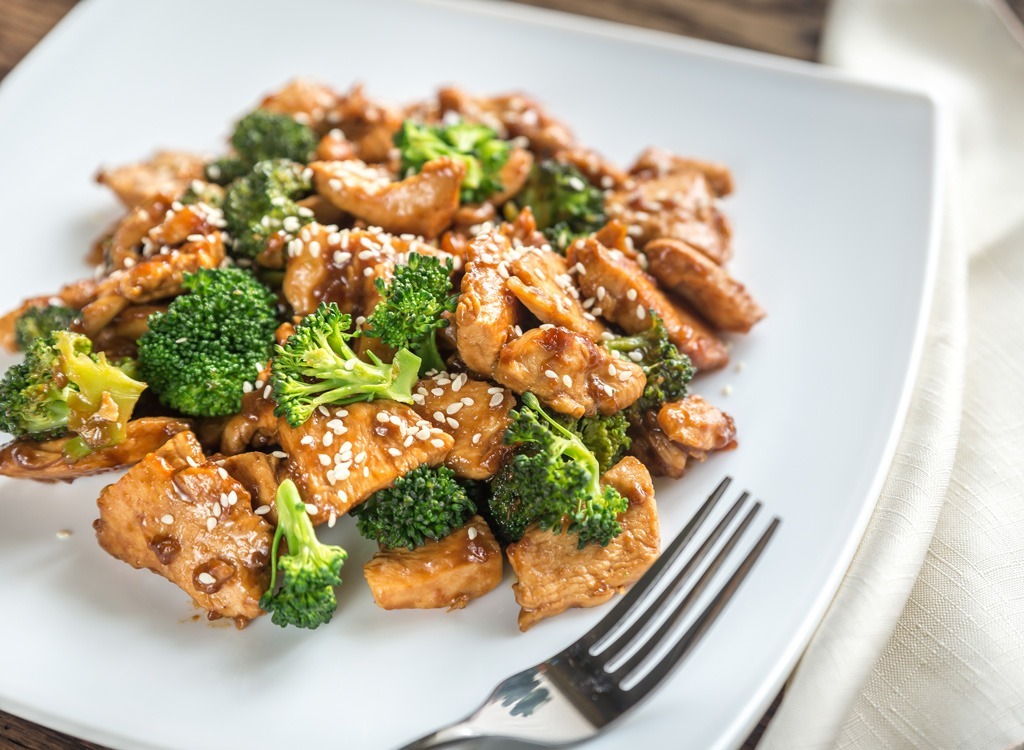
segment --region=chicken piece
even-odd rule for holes
[[[611,250],[617,250],[621,252],[627,257],[633,260],[638,260],[640,255],[637,251],[631,238],[628,233],[628,227],[617,220],[611,220],[594,234],[594,238],[598,243]]]
[[[511,423],[508,413],[515,405],[515,399],[509,391],[484,381],[469,379],[465,373],[454,375],[442,373],[433,377],[421,380],[414,394],[416,404],[412,407],[418,414],[452,436],[454,443],[444,462],[458,477],[481,480],[494,476],[511,453],[511,448],[503,443],[504,432]]]
[[[254,451],[217,459],[213,461],[244,486],[249,495],[253,511],[258,515],[264,517],[272,526],[277,527],[277,518],[275,501],[279,483],[278,476],[283,462],[281,456]]]
[[[167,248],[159,253],[142,260],[135,265],[112,273],[100,281],[96,289],[96,299],[108,296],[119,296],[131,303],[143,303],[178,295],[183,291],[182,280],[185,273],[193,273],[202,268],[218,268],[225,256],[223,236],[218,230],[206,235],[193,235],[194,239],[187,241],[179,248]]]
[[[397,479],[423,464],[436,466],[442,463],[454,442],[452,437],[421,418],[407,406],[389,400],[374,400],[332,409],[316,410],[306,422],[298,427],[292,427],[282,418],[279,430],[281,448],[288,456],[283,473],[294,480],[307,504],[317,507],[316,514],[310,514],[313,523],[318,524],[344,514],[379,490],[389,486]]]
[[[574,146],[560,150],[553,155],[554,160],[572,165],[579,169],[591,184],[605,190],[621,188],[631,182],[630,176],[618,167],[607,160],[595,150],[580,146]]]
[[[493,379],[519,393],[532,392],[544,403],[556,411],[578,418],[597,414],[610,415],[628,407],[642,395],[647,380],[642,367],[630,361],[613,357],[609,351],[585,337],[561,327],[551,327],[531,330],[502,349]]]
[[[637,457],[655,477],[667,476],[677,479],[684,475],[689,461],[689,454],[678,444],[674,442],[663,432],[658,423],[658,414],[654,410],[643,414],[640,419],[631,423],[628,432],[631,442],[629,453]]]
[[[736,447],[736,432],[734,422],[731,416],[713,406],[697,395],[690,395],[680,401],[665,403],[658,413],[658,424],[667,436],[696,460],[703,461],[709,452],[723,450],[730,450]]]
[[[535,526],[529,528],[521,539],[507,548],[509,562],[518,579],[512,590],[521,609],[518,620],[520,630],[525,631],[542,619],[558,614],[572,607],[590,607],[603,604],[640,578],[658,557],[660,548],[660,529],[651,477],[644,465],[634,457],[627,456],[605,473],[602,483],[613,487],[629,500],[629,508],[618,517],[623,531],[606,546],[591,544],[579,551],[575,534],[544,531]]]
[[[723,164],[698,160],[680,156],[656,147],[649,147],[639,156],[634,164],[629,170],[629,174],[638,180],[646,180],[687,171],[697,170],[704,175],[717,197],[724,197],[733,191],[733,180],[730,170]]]
[[[393,136],[401,126],[402,116],[400,112],[392,107],[370,99],[366,96],[361,85],[357,85],[337,100],[335,105],[326,115],[327,127],[340,129],[348,140],[352,142],[360,159],[369,163],[387,162],[393,150]]]
[[[703,254],[679,240],[659,239],[648,243],[645,247],[650,272],[664,286],[685,299],[718,329],[744,333],[765,316],[765,311],[753,298],[743,285],[734,279],[720,266],[711,261]]]
[[[459,195],[465,172],[465,164],[451,158],[443,157],[426,163],[420,172],[402,180],[393,182],[379,170],[355,160],[331,162],[318,161],[311,164],[316,191],[340,209],[384,230],[396,233],[410,233],[430,238],[436,237],[450,225],[459,204]]]
[[[249,494],[242,484],[205,458],[194,434],[184,431],[139,463],[117,482],[104,488],[97,502],[101,517],[93,523],[99,544],[106,552],[138,569],[145,568],[172,581],[209,612],[209,618],[231,617],[239,628],[263,613],[258,603],[270,580],[269,560],[273,529],[252,511]]]
[[[669,238],[682,240],[695,247],[717,263],[722,264],[731,257],[731,225],[718,208],[718,199],[707,177],[699,170],[692,168],[642,181],[612,193],[606,197],[606,212],[610,218],[617,219],[630,226],[635,241],[642,245],[657,238]]]
[[[297,121],[307,125],[321,133],[330,127],[326,120],[328,114],[337,104],[339,97],[337,93],[327,86],[300,78],[291,81],[280,90],[269,95],[260,103],[260,108],[269,112],[288,115]]]
[[[140,461],[179,433],[190,429],[189,422],[165,417],[145,417],[128,421],[125,439],[115,446],[94,451],[75,461],[66,460],[63,451],[71,436],[42,441],[19,437],[0,448],[0,476],[47,481],[72,481],[77,478],[127,467]]]
[[[221,435],[220,452],[228,456],[242,454],[251,449],[265,449],[279,444],[278,430],[280,423],[278,417],[274,414],[275,404],[268,389],[270,370],[265,368],[258,376],[255,382],[255,387],[251,392],[243,394],[241,409],[239,413],[230,417],[225,424]]]
[[[469,601],[494,590],[501,583],[503,568],[501,548],[485,521],[479,516],[473,516],[465,525],[441,540],[428,540],[424,545],[413,550],[407,548],[381,549],[364,566],[364,573],[376,604],[383,609],[432,609],[446,607],[450,610],[464,608]]]
[[[106,353],[108,357],[116,361],[129,357],[134,359],[138,356],[136,343],[139,337],[148,330],[149,315],[166,310],[166,306],[156,305],[131,305],[126,307],[105,327],[92,337],[94,350]]]
[[[440,244],[442,248],[446,248],[446,243],[452,242],[455,236],[462,235],[463,245],[467,246],[470,238],[464,235],[474,236],[480,232],[480,226],[487,222],[494,223],[498,217],[494,205],[488,202],[479,204],[460,206],[453,218],[452,229],[446,232],[442,236]],[[464,255],[467,248],[463,247],[460,254]]]
[[[150,231],[161,224],[174,199],[173,195],[164,193],[149,197],[133,207],[116,225],[108,242],[104,244],[103,262],[107,271],[129,267],[137,263],[141,256],[141,246]]]
[[[507,282],[507,286],[522,304],[543,323],[564,327],[598,342],[606,329],[591,313],[585,310],[579,301],[579,293],[569,273],[569,265],[564,257],[552,251],[535,248],[523,253],[508,265],[512,275]]]
[[[470,244],[467,266],[461,284],[461,293],[455,315],[458,353],[469,368],[478,373],[488,376],[492,374],[503,346],[515,335],[515,327],[519,319],[518,301],[505,284],[508,274],[507,259],[512,255],[512,246],[508,237],[496,230],[492,230],[475,238]]]
[[[523,208],[512,222],[503,222],[498,230],[511,241],[513,247],[518,249],[522,246],[540,248],[550,250],[551,246],[547,238],[537,228],[536,220],[531,208],[527,206]]]
[[[722,341],[702,322],[666,296],[657,286],[655,281],[641,269],[638,263],[618,251],[606,248],[591,237],[572,243],[567,254],[570,265],[581,264],[586,271],[577,275],[577,282],[584,295],[596,301],[591,312],[612,321],[629,333],[636,333],[647,330],[650,325],[648,311],[653,309],[664,322],[669,337],[680,350],[689,356],[698,369],[717,369],[728,363],[728,351]]]
[[[493,206],[500,206],[517,194],[525,184],[528,178],[534,162],[533,154],[525,148],[512,148],[508,159],[501,169],[499,175],[499,181],[502,187],[500,191],[488,197],[486,201]]]
[[[96,178],[98,182],[112,189],[125,206],[130,209],[146,200],[163,195],[178,196],[185,190],[193,179],[202,179],[205,161],[201,156],[182,152],[160,151],[147,161],[110,169],[101,169]]]

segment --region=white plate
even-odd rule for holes
[[[766,555],[710,635],[663,691],[594,746],[725,748],[737,745],[765,710],[822,616],[863,532],[904,415],[930,293],[934,251],[936,121],[933,105],[922,97],[854,83],[819,67],[638,30],[512,6],[411,2],[245,2],[90,0],[78,6],[0,87],[0,189],[8,272],[0,278],[0,300],[5,308],[87,272],[79,258],[117,210],[113,198],[90,181],[98,163],[131,161],[160,146],[215,150],[229,124],[268,91],[298,73],[346,87],[353,79],[396,101],[424,96],[448,81],[485,93],[518,88],[534,93],[574,127],[581,139],[625,163],[649,143],[727,163],[734,171],[739,191],[726,202],[737,228],[735,269],[771,313],[750,337],[736,339],[733,360],[747,365],[702,378],[695,388],[736,416],[741,447],[660,488],[659,501],[667,540],[726,472],[757,493],[785,521]],[[603,611],[573,611],[520,635],[508,585],[459,612],[385,612],[375,608],[359,569],[371,550],[345,522],[335,535],[351,552],[336,620],[315,632],[283,631],[262,620],[242,632],[196,620],[188,599],[168,582],[110,559],[95,543],[91,528],[101,478],[68,486],[2,482],[0,495],[0,709],[118,748],[389,747],[470,711],[499,679],[543,659],[582,633]]]

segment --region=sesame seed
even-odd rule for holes
[[[445,448],[445,442],[440,439],[434,439],[430,441],[432,446],[439,448]]]
[[[444,395],[444,390],[441,388],[435,388],[431,389],[431,394],[435,396],[439,397]]]
[[[327,454],[321,453],[317,455],[320,463],[320,464],[326,467],[330,465],[331,461],[330,457]]]
[[[732,391],[732,386],[727,384],[722,387],[721,392],[723,396],[727,396],[731,395]]]
[[[471,441],[473,445],[478,444],[481,439],[482,435],[478,432],[473,435],[472,439]]]
[[[470,526],[467,532],[468,540],[473,540],[477,537],[478,533],[477,528]]]
[[[608,374],[611,376],[616,376],[617,372],[617,369],[613,363],[609,363],[608,368]]]
[[[428,439],[430,435],[430,430],[426,428],[422,428],[416,433],[415,437],[419,440],[424,441]]]
[[[383,423],[388,423],[390,416],[387,412],[378,412],[376,416],[376,421]]]
[[[444,412],[439,411],[435,411],[432,416],[436,421],[443,422],[445,418]]]
[[[583,275],[586,273],[586,268],[581,262],[577,262],[574,267],[575,270],[578,274]]]
[[[329,432],[325,432],[322,437],[322,442],[325,447],[329,447],[333,442],[333,433]]]
[[[410,447],[414,441],[415,437],[414,435],[408,435],[403,442],[403,447]]]
[[[401,451],[396,448],[392,447],[388,448],[388,453],[392,456],[397,457],[401,455]]]
[[[253,385],[249,382],[244,382],[242,387],[243,393],[251,393],[253,390]]]
[[[305,503],[305,509],[308,515],[316,515],[318,511],[317,505],[310,503]]]
[[[742,371],[746,368],[747,364],[744,360],[736,363],[734,369],[737,373]]]
[[[611,386],[607,384],[603,384],[603,389],[606,394],[610,397],[614,396],[614,390]]]
[[[567,374],[562,375],[562,383],[568,388],[572,388],[572,378]]]
[[[629,371],[621,371],[618,376],[618,380],[621,382],[625,382],[630,379],[631,375]]]
[[[499,406],[504,400],[504,394],[499,392],[492,395],[489,404],[491,408]]]
[[[268,505],[261,505],[254,510],[254,513],[259,516],[266,515],[272,508]]]
[[[272,393],[272,386],[267,384],[263,391],[262,398],[266,400],[269,399]]]
[[[634,362],[642,362],[643,356],[641,352],[635,350],[628,352],[627,356]]]
[[[174,341],[179,344],[188,342],[187,341],[187,337],[181,337],[177,339]]]
[[[635,301],[637,298],[637,291],[631,288],[627,291],[626,296],[629,301]]]
[[[466,406],[472,406],[475,404],[475,400],[471,397],[463,397],[460,401]]]
[[[220,477],[224,479],[227,479],[229,475],[227,471],[222,467],[218,467],[217,472]]]
[[[236,491],[232,490],[233,491],[229,492],[227,497],[229,506],[233,506],[237,504],[238,496]]]
[[[599,302],[605,298],[607,292],[604,286],[599,286],[596,291],[596,298]]]
[[[647,312],[645,307],[642,305],[637,305],[636,312],[636,317],[641,320],[645,320]]]
[[[300,440],[300,444],[309,445],[313,444],[314,440],[313,436],[307,435]]]
[[[328,528],[332,528],[336,525],[337,519],[337,514],[335,510],[331,510],[328,520],[327,524]]]
[[[175,520],[173,515],[169,514],[165,514],[160,519],[162,523],[168,525],[173,524]]]
[[[456,402],[449,405],[445,410],[448,415],[452,415],[456,413],[463,408],[463,404],[460,402]]]
[[[320,404],[317,408],[320,414],[326,417],[331,417],[330,413],[326,406]]]
[[[271,455],[276,458],[283,459],[287,458],[287,454],[283,451],[279,450],[276,450],[271,453]]]
[[[403,420],[397,415],[392,414],[389,419],[390,423],[396,426],[403,426]]]
[[[213,531],[217,524],[217,519],[211,516],[206,519],[206,524],[208,531]]]
[[[458,421],[451,417],[446,418],[446,424],[453,429],[458,429],[460,425]]]
[[[197,576],[199,583],[206,585],[212,585],[216,583],[216,578],[209,573],[204,571]]]
[[[214,505],[212,508],[212,512],[213,516],[218,517],[221,515],[222,509],[222,505]]]
[[[552,369],[547,369],[544,373],[545,376],[549,378],[555,380],[559,380],[557,375]]]

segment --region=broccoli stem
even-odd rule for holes
[[[312,525],[306,518],[306,507],[293,480],[285,480],[279,485],[275,501],[275,505],[278,517],[278,523],[272,543],[271,560],[277,562],[280,541],[283,535],[287,541],[289,554],[296,554],[302,549],[314,546],[318,543]],[[272,565],[271,579],[268,591],[272,592],[276,589],[278,565]]]

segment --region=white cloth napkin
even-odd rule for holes
[[[1001,750],[1024,742],[1024,50],[984,0],[832,0],[823,46],[823,61],[875,80],[925,89],[940,101],[948,133],[942,251],[935,301],[916,390],[897,453],[864,540],[831,607],[787,687],[785,698],[762,740],[764,750],[801,750],[807,748],[952,748]]]

